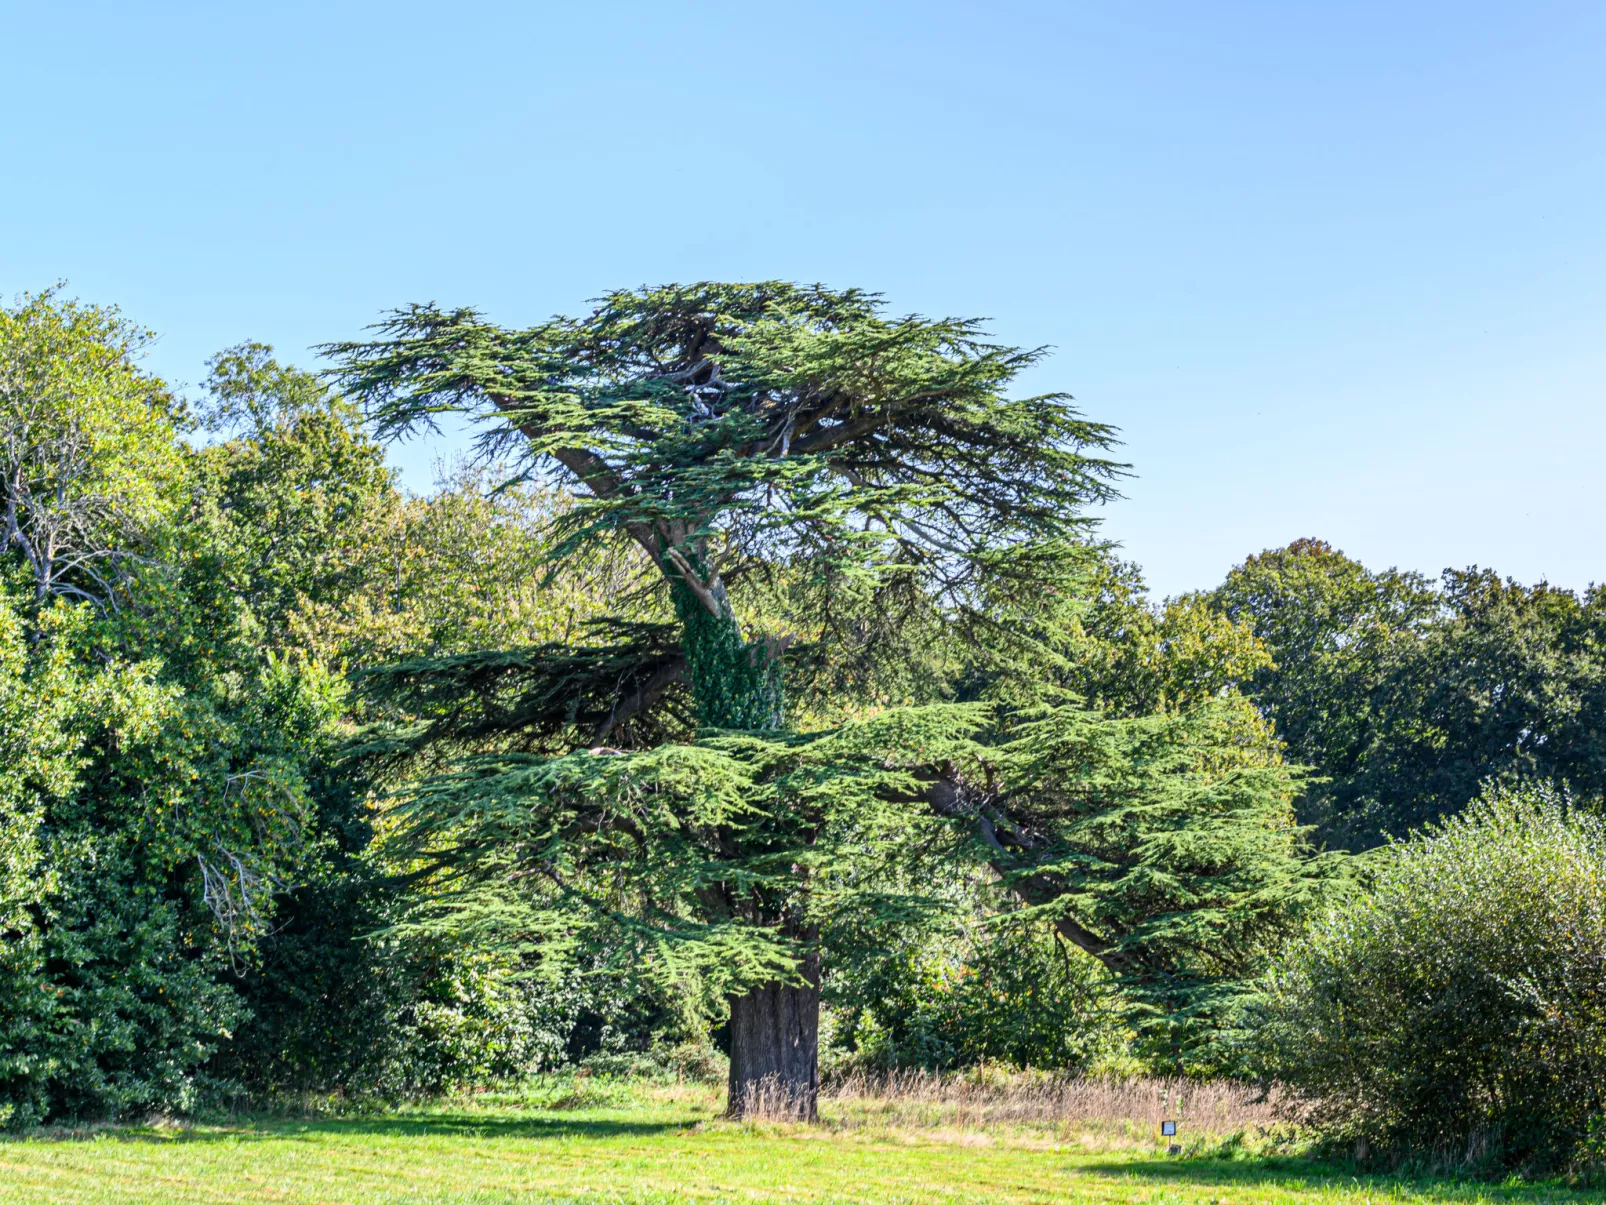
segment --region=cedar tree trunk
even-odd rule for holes
[[[800,969],[804,983],[797,985],[777,981],[759,985],[743,995],[730,997],[730,1062],[728,1112],[733,1116],[782,1117],[813,1121],[817,1116],[820,985],[818,951],[807,954]],[[672,594],[682,626],[682,645],[700,722],[707,727],[776,730],[782,723],[780,667],[770,649],[747,643],[722,586],[694,590],[685,578],[672,581]],[[688,570],[703,571],[701,557],[684,564]]]
[[[802,986],[775,982],[757,987],[745,995],[730,998],[730,1062],[728,1112],[733,1117],[754,1116],[812,1121],[817,1118],[820,987],[818,952],[809,953],[800,968],[806,982]]]

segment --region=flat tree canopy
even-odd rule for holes
[[[484,425],[481,449],[531,472],[554,474],[577,492],[559,557],[622,532],[644,551],[669,584],[685,635],[688,677],[704,725],[741,728],[775,727],[780,720],[773,645],[751,650],[731,605],[730,588],[746,576],[788,568],[827,613],[832,595],[894,590],[938,598],[957,611],[976,611],[983,593],[1016,584],[1035,589],[1085,526],[1085,506],[1111,496],[1117,466],[1098,455],[1112,444],[1112,429],[1079,416],[1063,393],[1012,399],[1004,391],[1044,353],[987,342],[975,320],[888,319],[875,295],[770,282],[753,285],[702,284],[613,293],[583,319],[559,318],[527,330],[505,331],[470,311],[417,306],[392,314],[371,342],[333,345],[347,393],[367,403],[383,435],[411,433],[446,411],[466,412]]]

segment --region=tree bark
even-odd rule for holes
[[[801,986],[776,982],[762,985],[742,996],[731,997],[728,1113],[734,1117],[783,1118],[810,1121],[817,1120],[820,984],[818,952],[809,953],[800,969],[806,982]]]

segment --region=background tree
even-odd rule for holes
[[[1489,569],[1445,570],[1439,581],[1440,614],[1417,644],[1401,651],[1378,697],[1386,722],[1349,788],[1356,813],[1382,818],[1381,827],[1396,835],[1461,810],[1490,779],[1563,784],[1585,799],[1602,799],[1606,786],[1606,603],[1598,589],[1580,596],[1542,582],[1528,588]]]
[[[1102,556],[1089,583],[1084,605],[1070,613],[1054,643],[1061,649],[1061,664],[1053,668],[1053,682],[1104,713],[1128,717],[1182,711],[1206,701],[1243,693],[1274,663],[1266,645],[1247,620],[1223,612],[1209,595],[1192,594],[1157,602],[1149,599],[1138,567],[1108,554]]]
[[[177,505],[182,453],[175,437],[184,419],[182,406],[158,380],[138,370],[137,355],[150,337],[110,309],[59,299],[53,290],[25,297],[14,307],[0,307],[0,550],[19,554],[31,575],[38,600],[61,595],[93,602],[98,607],[116,606],[124,570],[155,522]]]
[[[117,314],[45,294],[0,314],[9,530],[0,557],[0,629],[8,698],[31,709],[30,721],[8,730],[3,846],[31,865],[27,890],[8,912],[0,1011],[0,1110],[12,1124],[193,1107],[208,1089],[207,1061],[244,1015],[236,977],[252,961],[273,918],[279,891],[308,856],[312,766],[329,740],[345,689],[318,666],[291,666],[259,643],[211,525],[196,521],[197,453],[181,438],[189,429],[186,409],[136,362],[141,338]]]
[[[224,351],[211,359],[206,399],[201,408],[205,428],[214,435],[234,435],[201,449],[197,457],[198,479],[191,495],[197,508],[190,521],[208,526],[216,553],[227,560],[230,589],[247,610],[260,645],[278,650],[295,646],[289,634],[295,616],[309,608],[344,600],[358,591],[365,579],[360,553],[401,502],[380,447],[363,433],[357,413],[315,376],[277,363],[267,345],[248,343]]]
[[[1445,571],[1439,582],[1393,570],[1373,572],[1320,541],[1306,540],[1247,559],[1208,598],[1226,617],[1251,627],[1275,660],[1257,671],[1245,688],[1288,746],[1290,757],[1316,770],[1300,809],[1332,841],[1362,849],[1458,810],[1477,795],[1485,778],[1505,776],[1565,781],[1586,796],[1606,791],[1606,756],[1602,597],[1597,589],[1580,596],[1542,584],[1529,588],[1479,568]]]

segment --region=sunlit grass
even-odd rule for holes
[[[740,1124],[719,1118],[720,1093],[703,1087],[643,1089],[583,1083],[484,1096],[442,1106],[349,1116],[237,1120],[229,1124],[136,1127],[42,1134],[0,1142],[0,1202],[128,1203],[309,1202],[369,1203],[652,1202],[1085,1202],[1153,1205],[1323,1201],[1569,1201],[1601,1198],[1557,1186],[1507,1186],[1355,1176],[1308,1161],[1223,1147],[1219,1134],[1185,1137],[1183,1157],[1171,1157],[1145,1126],[1030,1123],[962,1124],[933,1112],[901,1113],[876,1100],[829,1100],[821,1125]]]

